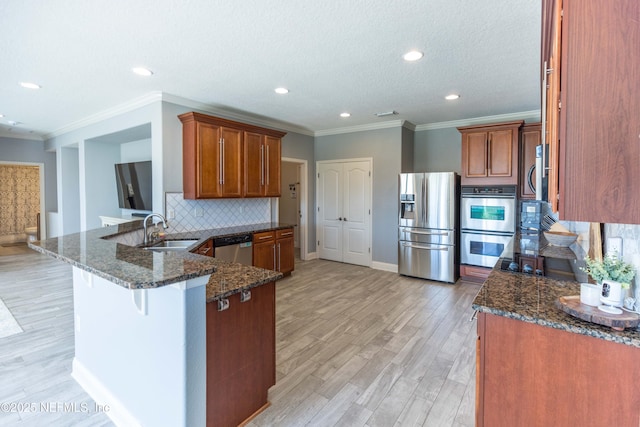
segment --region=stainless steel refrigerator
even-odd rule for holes
[[[399,174],[399,219],[398,268],[399,274],[444,282],[455,283],[459,276],[459,219],[460,177],[453,171],[443,173],[423,173]]]

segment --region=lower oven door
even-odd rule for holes
[[[407,241],[399,241],[399,263],[398,272],[403,275],[427,279],[452,283],[456,282],[455,250],[455,246],[423,243]]]
[[[461,233],[461,263],[464,264],[493,268],[513,236],[509,234],[489,233],[471,232],[462,230]]]

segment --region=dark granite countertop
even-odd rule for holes
[[[231,294],[281,278],[282,274],[274,271],[222,261],[188,252],[212,238],[287,228],[292,225],[276,223],[264,223],[241,226],[176,233],[172,234],[167,230],[166,240],[199,240],[184,251],[157,252],[145,250],[136,246],[142,239],[142,220],[126,223],[29,243],[29,247],[37,251],[73,265],[129,289],[146,289],[159,287],[206,275],[211,275],[207,287],[207,303]]]
[[[480,290],[471,306],[478,311],[581,334],[640,348],[640,328],[627,329],[621,332],[615,331],[608,327],[581,320],[566,313],[555,306],[554,303],[560,296],[580,295],[580,285],[578,281],[586,281],[586,277],[580,269],[585,254],[576,243],[569,248],[548,247],[542,239],[540,245],[532,244],[532,235],[518,235],[513,238]],[[550,277],[503,270],[504,266],[518,261],[522,254],[532,257],[543,257],[546,271],[547,256],[552,267]],[[558,265],[563,266],[562,271],[558,272]]]

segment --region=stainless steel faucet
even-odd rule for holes
[[[168,227],[165,217],[163,215],[156,213],[151,213],[145,217],[143,224],[144,230],[144,240],[143,242],[144,246],[148,245],[150,242],[150,236],[148,233],[147,228],[147,224],[149,219],[155,216],[161,219],[163,226],[164,229],[167,229]],[[157,234],[151,239],[151,243],[153,243],[157,238]]]

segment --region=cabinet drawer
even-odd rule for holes
[[[264,232],[254,233],[253,236],[253,243],[257,243],[264,242],[275,239],[275,232],[273,231],[266,231]]]
[[[294,236],[294,232],[293,228],[285,228],[287,229],[276,230],[276,238],[279,239],[288,237],[292,237]]]

